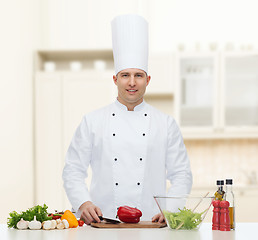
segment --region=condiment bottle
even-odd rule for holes
[[[218,189],[215,193],[214,196],[215,194],[215,200],[218,200],[222,201],[223,199],[223,197],[225,193],[224,189],[223,191],[224,180],[217,180],[217,183]]]
[[[229,202],[229,209],[230,223],[230,227],[231,229],[235,229],[235,211],[234,198],[233,189],[232,191],[233,180],[231,179],[226,179],[226,187],[225,200]]]

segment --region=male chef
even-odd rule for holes
[[[83,218],[88,225],[93,221],[100,222],[99,216],[116,218],[117,208],[124,205],[137,208],[142,211],[141,220],[164,222],[164,220],[153,197],[157,195],[175,195],[188,194],[192,186],[192,176],[189,161],[180,131],[175,121],[172,117],[162,113],[145,102],[143,98],[146,88],[150,81],[148,73],[148,24],[145,19],[137,15],[121,15],[112,20],[112,39],[115,73],[113,80],[118,90],[118,96],[115,102],[109,105],[84,116],[74,135],[68,150],[63,175],[64,187],[70,202],[78,217]],[[85,180],[89,164],[92,169],[92,180],[89,191],[86,185]],[[170,180],[171,186],[166,193],[166,179]]]

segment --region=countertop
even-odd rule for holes
[[[258,223],[236,223],[236,230],[227,232],[217,231],[212,231],[211,227],[211,223],[203,223],[199,230],[193,230],[189,231],[185,230],[171,230],[167,227],[158,229],[151,228],[147,229],[109,229],[102,229],[94,228],[89,226],[79,227],[75,229],[57,230],[22,230],[8,229],[6,224],[0,224],[0,240],[5,240],[74,240],[97,239],[114,240],[120,239],[125,240],[148,240],[152,239],[173,240],[212,240],[241,240],[258,239]]]

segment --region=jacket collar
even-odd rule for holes
[[[143,102],[136,106],[135,106],[133,111],[139,111],[143,110],[146,105],[146,103],[143,99]],[[126,106],[118,101],[117,99],[115,102],[115,105],[120,109],[126,111],[128,111]]]

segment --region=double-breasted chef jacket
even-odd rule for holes
[[[63,175],[64,187],[74,210],[80,215],[79,207],[86,201],[91,201],[102,210],[103,215],[111,218],[115,218],[118,207],[126,205],[140,209],[143,214],[140,220],[146,220],[150,221],[153,216],[160,212],[153,196],[158,195],[175,195],[188,194],[192,186],[192,175],[189,161],[184,143],[179,129],[174,119],[149,105],[144,101],[135,107],[133,111],[128,111],[126,106],[116,100],[114,103],[93,112],[85,115],[82,120],[74,135],[66,155],[66,160]],[[89,165],[91,165],[92,171],[92,179],[89,191],[85,183]],[[166,194],[166,178],[171,182],[171,187]]]

